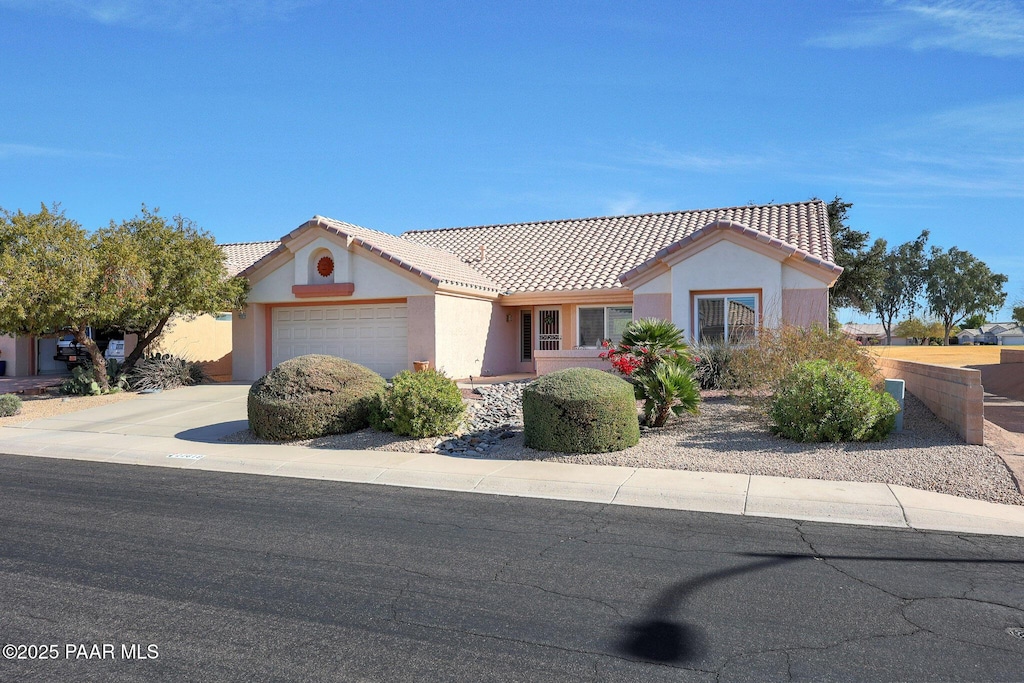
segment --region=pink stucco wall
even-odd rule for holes
[[[824,288],[817,288],[813,289],[782,289],[782,319],[784,323],[802,327],[809,327],[815,324],[827,327],[828,323],[828,290]]]
[[[413,367],[413,362],[426,360],[430,362],[430,367],[437,368],[437,361],[435,350],[435,297],[431,295],[413,296],[407,298],[408,348],[408,359],[409,367]]]
[[[672,306],[672,295],[669,293],[634,293],[633,310],[633,316],[634,320],[642,318],[657,318],[667,320],[671,318]]]
[[[241,312],[234,312],[232,323],[232,379],[239,381],[254,381],[266,373],[266,306],[262,304],[249,304],[244,311],[244,319]]]
[[[607,371],[611,369],[610,363],[606,360],[598,357],[603,349],[577,349],[573,350],[549,351],[535,350],[534,354],[536,365],[536,372],[538,376],[569,368],[580,367],[587,367]]]

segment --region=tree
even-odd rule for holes
[[[987,316],[982,313],[976,313],[965,318],[962,323],[961,328],[964,329],[978,329],[983,325],[987,324]]]
[[[933,246],[926,277],[926,296],[929,308],[944,325],[943,345],[948,345],[950,332],[954,325],[970,315],[995,311],[1003,305],[1007,295],[1002,286],[1008,281],[1005,275],[993,273],[986,264],[967,252],[954,247],[945,252]]]
[[[0,209],[0,332],[13,335],[45,335],[67,330],[88,353],[92,362],[94,378],[102,391],[109,390],[105,359],[97,344],[88,334],[88,327],[96,329],[109,326],[126,307],[134,307],[150,285],[138,254],[118,243],[107,242],[96,235],[90,235],[76,222],[66,217],[58,204],[48,209],[44,204],[36,214],[14,213]]]
[[[1012,314],[1012,319],[1020,325],[1024,327],[1024,297],[1014,302],[1014,306]]]
[[[844,268],[832,290],[830,308],[854,308],[864,313],[873,312],[872,297],[878,291],[885,276],[884,258],[886,253],[886,241],[878,238],[869,248],[870,233],[853,230],[846,222],[848,211],[853,205],[836,196],[827,206],[836,264]]]
[[[942,337],[944,330],[943,324],[936,320],[927,321],[917,317],[912,317],[897,324],[894,330],[897,336],[905,337],[909,339],[913,339],[920,345],[927,345],[930,339],[938,339]]]
[[[228,278],[223,253],[211,235],[197,227],[192,221],[179,215],[169,219],[159,215],[159,209],[150,210],[143,204],[140,214],[117,225],[113,223],[99,234],[105,242],[120,244],[140,255],[150,286],[134,305],[121,310],[112,326],[125,333],[138,335],[137,345],[125,360],[125,366],[130,368],[160,336],[173,317],[189,319],[206,314],[214,315],[243,307],[249,284],[243,277]]]
[[[916,240],[902,244],[884,254],[881,261],[884,274],[875,291],[864,294],[878,316],[885,332],[887,345],[891,344],[893,320],[905,309],[913,307],[924,286],[927,264],[924,252],[929,232],[924,230]]]

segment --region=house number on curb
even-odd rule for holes
[[[205,456],[200,454],[174,453],[167,456],[169,458],[177,459],[198,460],[204,458]]]

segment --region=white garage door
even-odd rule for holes
[[[273,309],[272,362],[274,366],[288,359],[307,354],[325,354],[342,357],[370,368],[388,378],[408,367],[407,323],[407,308],[405,304],[381,304],[374,305],[316,306],[283,307]]]

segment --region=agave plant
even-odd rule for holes
[[[645,424],[652,427],[663,427],[672,413],[679,417],[683,412],[697,413],[701,399],[698,384],[693,375],[689,364],[683,357],[661,363],[648,372],[637,372],[633,377],[638,396],[644,400]]]

